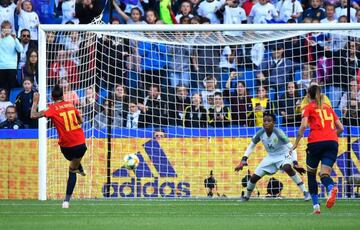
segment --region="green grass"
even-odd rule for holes
[[[120,229],[199,229],[217,229],[221,230],[234,229],[269,229],[273,230],[288,229],[303,229],[307,230],[314,229],[335,229],[339,230],[350,229],[360,229],[360,200],[339,200],[330,211],[323,206],[321,215],[317,216],[311,214],[312,208],[311,203],[298,200],[252,200],[246,203],[242,203],[235,200],[139,200],[120,199],[122,200],[88,200],[72,201],[70,208],[66,210],[61,208],[61,201],[5,200],[0,201],[0,229],[18,229],[35,230],[44,229],[50,230],[63,229],[80,229],[84,230],[93,229],[101,230]]]

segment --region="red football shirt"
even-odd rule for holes
[[[53,122],[57,130],[59,136],[59,140],[58,144],[62,147],[71,147],[83,144],[85,143],[85,136],[83,130],[78,122],[77,115],[80,115],[79,111],[77,110],[71,102],[63,101],[50,105],[49,107],[44,113],[45,117],[50,118]]]
[[[339,119],[331,107],[323,103],[323,109],[318,109],[315,102],[311,102],[304,108],[303,113],[303,117],[308,117],[308,123],[310,127],[310,133],[308,137],[308,143],[318,142],[325,141],[338,141],[335,125],[335,121]]]

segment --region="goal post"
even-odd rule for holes
[[[340,97],[330,90],[339,88],[344,89],[340,96],[351,96],[350,82],[358,79],[358,65],[351,73],[344,71],[348,59],[340,55],[343,51],[350,55],[349,41],[353,41],[359,50],[360,24],[307,24],[181,25],[115,25],[101,24],[79,25],[39,25],[39,88],[40,98],[39,109],[45,109],[50,100],[50,90],[56,81],[66,85],[69,98],[86,117],[83,127],[87,137],[88,152],[84,160],[84,167],[89,173],[85,179],[79,178],[74,198],[125,197],[207,197],[206,180],[212,170],[217,183],[217,194],[229,197],[239,197],[243,189],[241,181],[246,177],[246,170],[234,175],[233,170],[243,154],[252,137],[261,125],[262,112],[269,105],[277,116],[277,126],[293,139],[299,124],[287,114],[290,108],[287,98],[280,97],[287,93],[288,82],[302,82],[302,74],[308,71],[312,73],[305,85],[309,85],[311,78],[319,81],[325,94],[337,97],[336,111],[340,117],[343,111],[340,107]],[[39,120],[39,200],[58,199],[62,197],[66,180],[66,165],[56,143],[57,136],[53,126],[43,118]],[[347,194],[355,195],[355,179],[348,180],[359,172],[360,153],[353,154],[354,149],[347,149],[353,143],[358,144],[359,122],[347,124],[350,131],[344,134],[350,137],[341,139],[338,162],[334,171],[342,190],[342,198]],[[299,198],[301,194],[288,176],[280,173],[275,175],[284,185],[282,197]],[[239,84],[245,84],[248,91],[244,96],[249,98],[244,107],[245,111],[234,111],[236,98],[232,96]],[[123,155],[137,153],[141,162],[135,174],[122,168]],[[248,161],[251,174],[265,155],[264,149],[260,142]],[[204,106],[206,115],[203,121],[193,122],[193,116],[201,116],[202,112],[192,113],[195,95],[201,92],[199,96]],[[266,62],[280,49],[287,52],[285,67],[279,67],[284,61],[278,62],[273,66]],[[267,175],[258,185],[258,191],[262,197],[266,196],[269,178]],[[346,76],[348,86],[334,87],[335,76]],[[308,33],[323,35],[314,47],[310,47]],[[303,140],[298,155],[299,160],[304,167],[306,140]],[[266,101],[254,99],[262,86],[266,89]],[[330,46],[334,49],[328,56],[324,54],[318,55],[315,50],[318,46],[322,53],[326,52],[325,46]],[[107,169],[106,149],[111,148],[111,168]],[[178,100],[186,91],[188,100],[179,106]],[[205,85],[213,80],[216,89],[207,90]],[[222,100],[220,116],[216,109],[216,100]],[[305,97],[303,88],[293,106]],[[242,36],[228,36],[226,32],[240,32]],[[96,94],[93,101],[86,102],[88,94]],[[293,38],[300,40],[298,47],[291,44]],[[154,135],[156,131],[161,131],[161,140]],[[280,81],[276,76],[285,75],[285,81]],[[282,68],[291,72],[283,74],[279,72]],[[49,45],[49,32],[54,37]],[[131,111],[132,106],[137,108],[136,112]],[[352,129],[358,133],[351,136]],[[112,143],[106,142],[109,135]],[[308,55],[315,55],[313,61]],[[134,118],[138,123],[133,127]],[[334,69],[341,71],[336,75]],[[105,190],[111,188],[110,194]]]

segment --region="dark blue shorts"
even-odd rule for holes
[[[82,158],[87,150],[86,144],[83,144],[79,145],[71,147],[60,147],[61,149],[61,151],[66,159],[69,161],[71,161],[73,159],[77,159]]]
[[[330,167],[332,167],[336,161],[338,152],[338,143],[335,141],[322,141],[324,142],[320,142],[310,143],[307,146],[306,154],[307,152],[306,162],[309,167],[316,169],[318,167],[320,160],[322,165],[326,165]]]

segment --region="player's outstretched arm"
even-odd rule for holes
[[[251,152],[252,152],[256,145],[252,140],[251,142],[244,154],[244,155],[241,160],[239,164],[235,167],[235,171],[237,172],[243,169],[243,167],[248,165],[247,160]]]
[[[31,109],[31,113],[30,115],[31,119],[37,119],[43,117],[44,117],[44,113],[45,112],[41,111],[38,112],[39,95],[39,93],[35,92],[33,96],[33,104]]]

